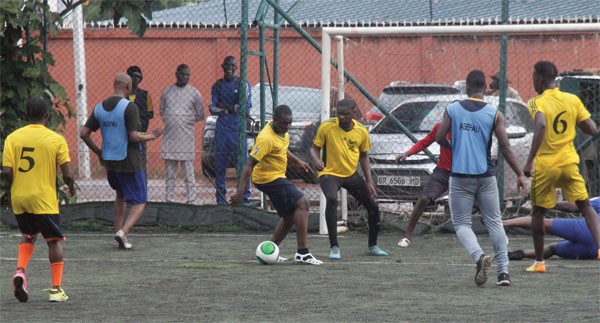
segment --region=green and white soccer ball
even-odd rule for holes
[[[272,264],[276,263],[279,256],[279,250],[278,245],[271,241],[263,241],[257,246],[256,251],[256,257],[258,261],[262,264]]]

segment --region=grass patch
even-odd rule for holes
[[[90,220],[85,220],[69,222],[67,223],[61,224],[61,227],[68,231],[76,231],[97,232],[108,232],[112,231],[112,226],[107,226],[106,224],[95,219],[88,219]]]
[[[186,263],[178,264],[177,267],[185,268],[202,269],[233,269],[238,268],[241,266],[240,265],[229,263],[225,263],[213,262],[209,263],[201,262],[188,262],[190,263]]]

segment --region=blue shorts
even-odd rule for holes
[[[40,232],[46,241],[61,240],[65,240],[59,224],[59,214],[36,214],[24,213],[22,214],[15,215],[18,225],[20,231],[23,236],[30,239],[35,238]]]
[[[598,248],[589,229],[586,224],[585,219],[581,218],[573,219],[559,218],[561,219],[554,219],[552,223],[552,228],[550,233],[567,240],[565,241],[558,242],[555,248],[556,255],[563,258],[574,259],[596,259],[598,255]]]
[[[107,173],[107,177],[110,187],[116,191],[119,195],[123,196],[124,201],[129,204],[135,205],[148,203],[147,202],[146,177],[144,171],[140,171],[132,173],[121,172],[117,172],[109,170]]]
[[[255,184],[255,187],[267,195],[276,211],[280,217],[292,216],[295,210],[295,205],[298,200],[304,196],[302,192],[295,187],[292,183],[285,178],[279,178],[271,182],[264,184]]]

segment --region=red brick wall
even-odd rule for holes
[[[85,40],[88,113],[95,104],[112,93],[112,81],[116,72],[125,71],[129,65],[139,65],[145,77],[140,87],[149,90],[157,111],[161,91],[167,86],[174,83],[176,66],[182,63],[189,64],[192,73],[190,83],[200,90],[207,110],[212,82],[222,76],[221,63],[225,55],[240,56],[239,30],[162,29],[149,29],[143,38],[131,35],[127,29],[85,29]],[[497,72],[499,64],[500,44],[497,37],[462,36],[458,37],[414,37],[353,38],[345,41],[345,66],[376,98],[386,84],[395,80],[403,80],[415,82],[452,83],[456,80],[463,79],[471,69],[481,69],[488,75]],[[512,87],[517,88],[525,101],[535,94],[531,85],[531,69],[534,63],[541,59],[554,61],[560,71],[596,67],[600,67],[600,41],[598,36],[567,34],[563,35],[529,35],[509,37],[508,72]],[[321,55],[294,30],[285,30],[281,32],[279,75],[279,84],[313,87],[321,87]],[[75,105],[75,94],[72,35],[70,31],[65,31],[50,40],[49,48],[57,63],[51,70],[54,77],[65,87],[72,105]],[[248,56],[248,78],[252,85],[259,83],[259,59],[255,56]],[[72,151],[77,151],[76,119],[69,119],[65,133]],[[359,103],[363,110],[368,110],[372,105],[353,88],[348,88],[349,92]],[[249,50],[258,51],[259,45],[257,29],[249,32]],[[149,143],[149,158],[157,158],[160,150],[160,140]],[[198,151],[197,170],[201,166],[199,157],[202,128],[202,122],[196,134]],[[162,124],[160,117],[155,117],[150,124],[150,130]],[[313,29],[308,32],[320,42],[320,30]],[[267,42],[268,61],[272,62],[272,43]],[[77,153],[71,153],[72,157],[77,164]],[[269,62],[269,72],[272,78],[273,68]],[[162,171],[162,165],[152,165]],[[332,85],[337,83],[332,78]]]

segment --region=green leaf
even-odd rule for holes
[[[56,83],[51,83],[48,85],[50,90],[55,97],[62,101],[64,101],[67,99],[67,95],[65,90],[60,84]]]
[[[26,68],[23,72],[23,77],[30,78],[37,78],[41,75],[40,74],[38,69],[34,67],[29,67],[31,68]]]

